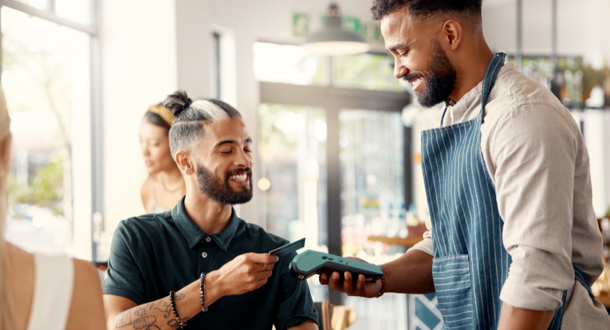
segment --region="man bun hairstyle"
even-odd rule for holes
[[[468,16],[480,21],[481,13],[482,0],[374,0],[371,9],[374,20],[380,20],[384,17],[405,7],[407,7],[410,14],[415,17],[428,18],[434,17],[440,15],[453,13]]]
[[[209,98],[193,101],[190,99],[185,91],[176,91],[165,99],[162,104],[169,109],[174,114],[175,118],[169,133],[170,149],[173,159],[178,151],[191,151],[201,141],[205,134],[205,124],[218,120],[230,118],[241,118],[241,114],[234,108],[225,102],[215,99]]]

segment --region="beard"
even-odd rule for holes
[[[431,41],[433,50],[432,59],[427,68],[428,74],[424,82],[423,90],[415,93],[420,104],[425,107],[431,107],[448,99],[455,86],[456,74],[455,68],[451,63],[445,52],[436,40]],[[418,77],[423,77],[422,73],[412,73],[405,76],[403,79],[408,80]]]
[[[199,185],[200,191],[209,197],[223,204],[228,204],[232,205],[245,203],[251,200],[253,195],[251,176],[251,168],[241,169],[237,169],[227,172],[224,179],[216,177],[211,171],[201,164],[197,164],[197,180]],[[229,177],[236,174],[247,174],[249,181],[249,187],[244,187],[242,191],[236,191],[229,186]]]

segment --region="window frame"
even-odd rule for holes
[[[275,83],[259,81],[260,91],[260,103],[268,103],[320,107],[326,109],[327,139],[326,155],[327,159],[327,176],[328,180],[327,193],[327,228],[326,226],[329,253],[338,255],[342,255],[341,221],[342,215],[342,203],[340,195],[342,190],[339,136],[341,123],[339,117],[341,109],[357,109],[366,110],[400,112],[411,100],[410,94],[406,92],[381,91],[341,88],[333,86],[332,75],[328,86],[295,85],[282,83]],[[409,205],[412,201],[411,158],[411,128],[403,126],[404,152],[404,189],[405,205]],[[337,306],[342,304],[343,296],[338,292],[329,290],[329,301]],[[334,68],[330,65],[328,74],[332,74]]]
[[[44,20],[87,34],[90,42],[89,56],[90,68],[90,107],[91,161],[92,167],[90,172],[91,180],[91,217],[86,225],[90,228],[90,235],[82,242],[77,243],[73,237],[74,250],[77,257],[97,261],[97,242],[95,238],[103,231],[103,224],[101,220],[103,208],[103,172],[102,166],[103,162],[102,155],[103,148],[102,143],[102,124],[101,69],[101,50],[99,34],[100,10],[100,0],[90,0],[91,16],[89,25],[81,24],[59,16],[55,12],[55,0],[47,0],[47,7],[43,9],[34,8],[24,3],[13,0],[0,0],[0,8],[7,7]],[[2,64],[2,41],[0,35],[0,80],[3,69]],[[0,30],[3,25],[0,20]],[[73,219],[73,227],[76,219]]]

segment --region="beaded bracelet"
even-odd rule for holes
[[[187,323],[180,318],[176,308],[174,300],[174,295],[175,293],[172,289],[169,294],[170,303],[177,322],[182,330],[187,324]]]
[[[200,296],[201,302],[202,312],[207,312],[208,310],[209,309],[205,307],[204,290],[205,286],[204,287],[205,273],[202,272],[200,275]]]
[[[378,298],[382,296],[385,292],[386,288],[386,282],[385,277],[383,274],[381,277],[382,285],[382,287],[379,293],[376,298]]]

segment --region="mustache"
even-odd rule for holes
[[[402,79],[406,81],[416,78],[421,77],[423,78],[423,75],[421,73],[415,72],[413,73],[411,73],[403,77]]]
[[[243,174],[247,174],[249,178],[250,177],[252,176],[252,172],[251,168],[247,167],[248,168],[240,168],[229,171],[225,174],[225,178],[227,179],[231,176],[236,174],[238,175]]]

